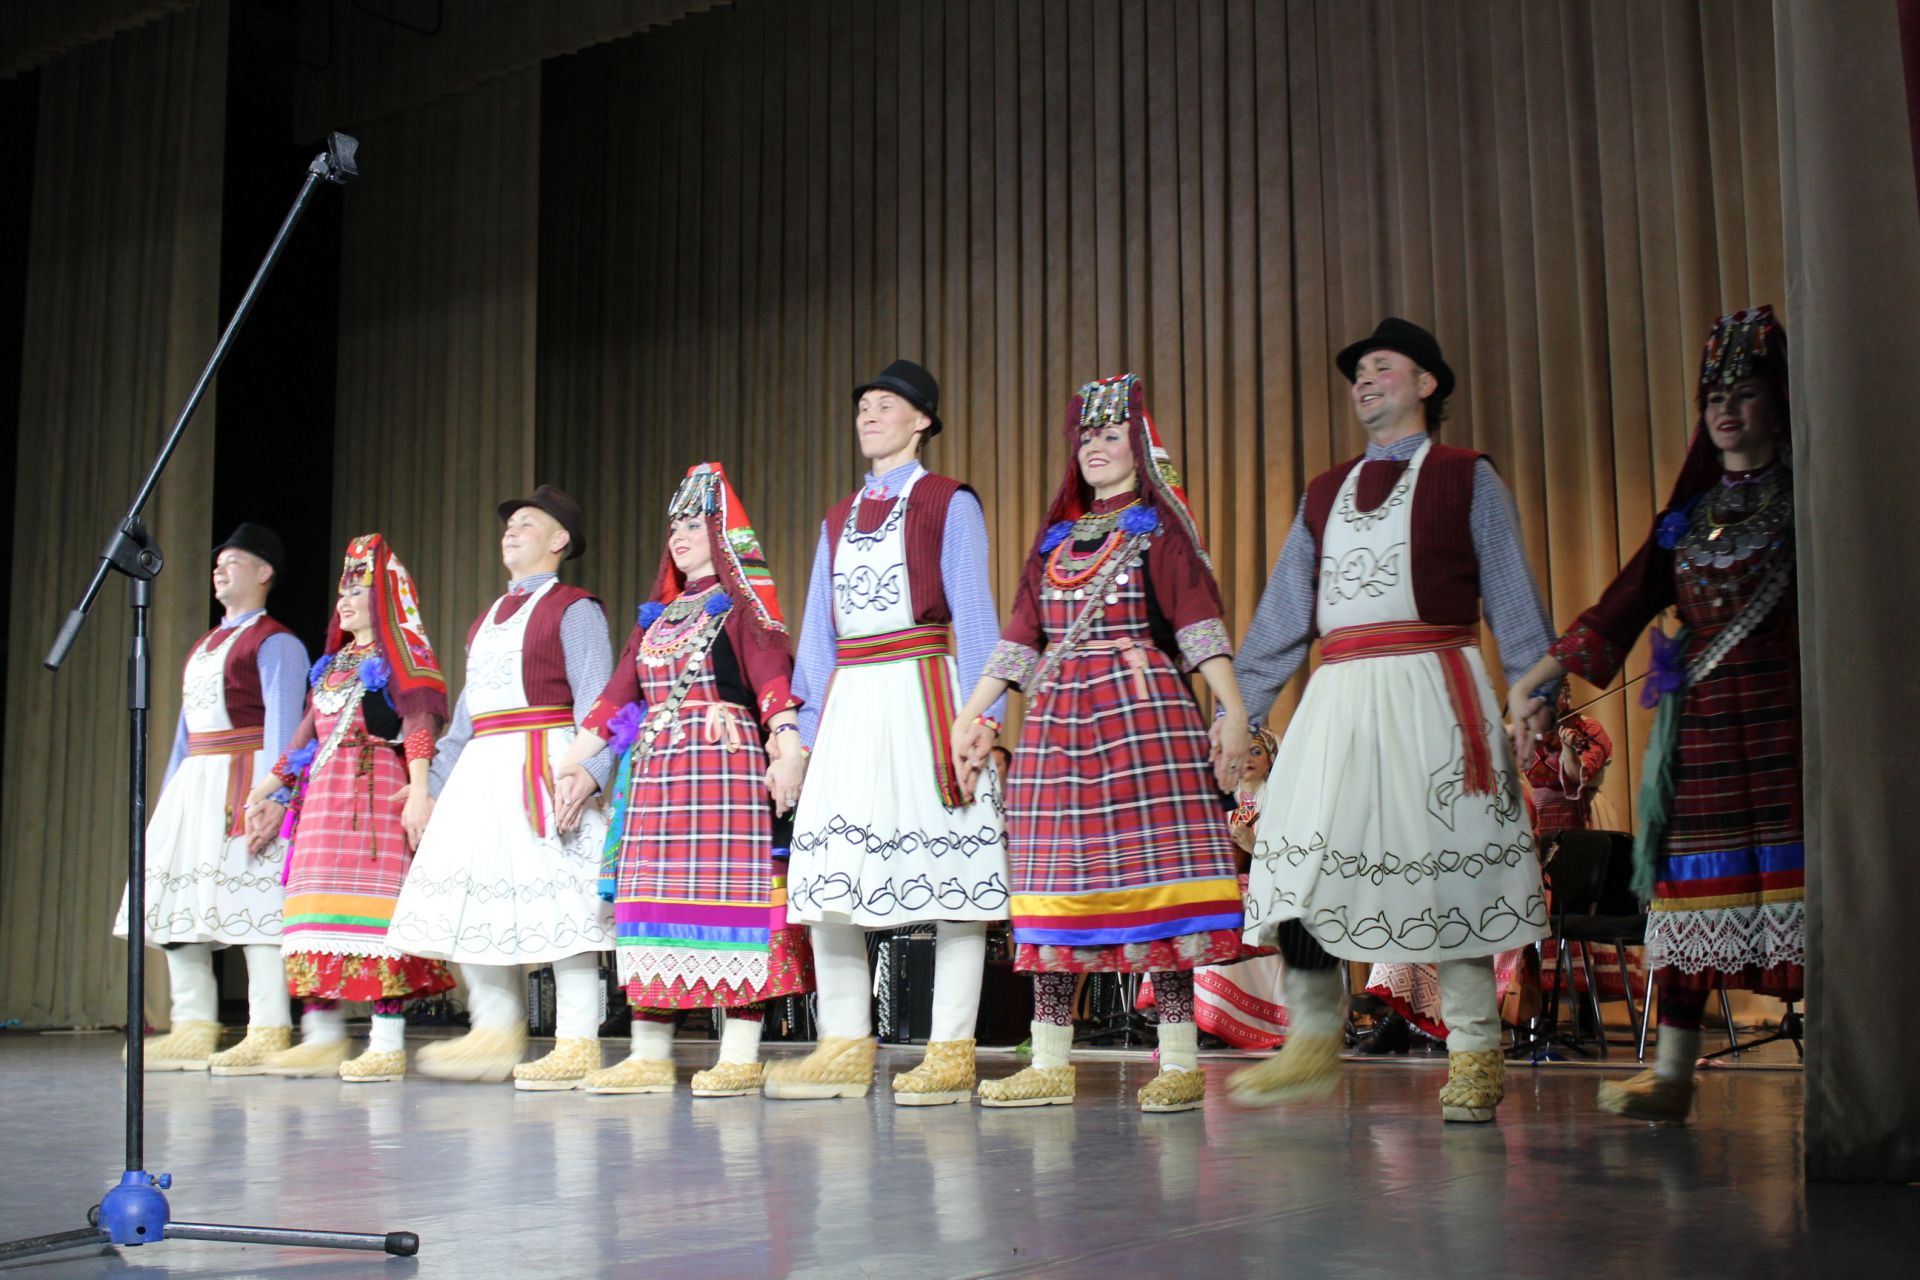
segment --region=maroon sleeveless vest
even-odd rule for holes
[[[951,622],[952,612],[944,592],[941,558],[947,512],[955,494],[963,490],[972,494],[973,489],[949,477],[928,473],[914,485],[907,513],[905,535],[915,623],[921,625]],[[882,525],[898,499],[873,501],[856,492],[836,503],[825,517],[831,570],[838,549],[840,533],[855,502],[860,502],[855,528],[868,533]]]
[[[1479,569],[1470,524],[1476,463],[1483,455],[1477,451],[1432,443],[1415,492],[1410,520],[1412,586],[1420,621],[1445,625],[1476,625],[1480,620]],[[1317,552],[1340,487],[1355,466],[1365,465],[1356,487],[1355,506],[1363,512],[1378,507],[1405,472],[1409,462],[1384,460],[1367,463],[1363,457],[1352,459],[1316,476],[1307,487],[1303,515]]]
[[[522,679],[529,706],[572,706],[575,699],[567,678],[565,655],[560,632],[563,616],[571,605],[584,599],[600,603],[598,597],[581,588],[557,581],[540,601],[528,623],[523,643]],[[488,608],[498,610],[496,621],[504,622],[512,617],[531,596],[509,596]],[[469,650],[479,629],[487,620],[488,612],[483,610],[469,628],[467,643]]]

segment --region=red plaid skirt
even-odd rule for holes
[[[696,681],[673,726],[654,734],[653,750],[631,785],[618,863],[615,911],[620,973],[635,1008],[734,1007],[812,989],[812,962],[806,929],[785,924],[784,859],[774,859],[775,825],[765,781],[768,759],[752,709],[717,699],[710,666]],[[641,667],[642,696],[663,702],[677,669]],[[720,730],[720,742],[708,741],[709,724]]]
[[[1721,986],[1746,988],[1787,999],[1799,999],[1804,987],[1804,853],[1802,815],[1800,685],[1796,596],[1791,589],[1761,626],[1739,643],[1723,663],[1684,695],[1674,759],[1674,796],[1650,911],[1649,938],[1668,985],[1703,990]],[[1713,585],[1718,572],[1681,577],[1680,614],[1691,629],[1690,660],[1746,602],[1743,598]]]
[[[412,858],[401,821],[401,804],[390,798],[409,781],[399,753],[391,744],[369,736],[357,706],[354,721],[331,758],[308,778],[288,863],[284,948],[290,993],[296,996],[347,999],[400,998],[448,990],[454,983],[443,963],[403,956],[385,943],[387,928]],[[315,733],[323,744],[331,734],[336,717],[315,713]]]
[[[1108,648],[1076,652],[1063,661],[1055,682],[1030,702],[1006,786],[1016,970],[1027,971],[1154,971],[1188,969],[1240,957],[1241,902],[1225,804],[1208,763],[1211,745],[1197,704],[1170,657],[1150,640],[1142,574],[1133,574],[1087,639],[1097,642],[1132,638],[1131,656]],[[1043,598],[1039,606],[1051,640],[1064,634],[1083,602]]]

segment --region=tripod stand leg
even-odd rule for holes
[[[38,1255],[95,1245],[105,1246],[111,1243],[108,1234],[104,1229],[91,1227],[0,1243],[0,1265]]]
[[[418,1235],[409,1231],[376,1234],[246,1226],[223,1224],[171,1222],[165,1229],[166,1238],[235,1243],[249,1243],[293,1247],[324,1248],[379,1252],[401,1257],[417,1255],[420,1243]]]

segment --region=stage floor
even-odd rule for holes
[[[206,1276],[686,1277],[1277,1276],[1453,1276],[1779,1274],[1813,1265],[1903,1271],[1920,1232],[1920,1191],[1904,1187],[1804,1187],[1799,1174],[1800,1073],[1747,1066],[1708,1071],[1694,1125],[1661,1130],[1600,1115],[1590,1106],[1601,1070],[1573,1065],[1515,1069],[1496,1125],[1443,1126],[1433,1097],[1444,1077],[1443,1056],[1351,1063],[1334,1098],[1284,1111],[1245,1113],[1213,1095],[1202,1112],[1142,1116],[1132,1095],[1154,1068],[1144,1055],[1108,1053],[1086,1059],[1072,1109],[896,1108],[881,1085],[865,1101],[790,1103],[676,1096],[598,1097],[410,1081],[396,1086],[158,1074],[149,1077],[148,1168],[174,1173],[173,1210],[182,1220],[420,1233],[418,1259],[184,1242],[31,1261],[4,1273],[43,1278],[146,1273]],[[0,1238],[72,1229],[121,1168],[120,1062],[112,1037],[0,1035]],[[710,1042],[681,1041],[682,1075],[714,1058]],[[1215,1094],[1240,1058],[1220,1054],[1203,1061]],[[982,1055],[988,1075],[1014,1069],[1010,1054]],[[914,1060],[905,1050],[882,1053],[883,1070]]]

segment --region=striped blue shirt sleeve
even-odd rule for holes
[[[1542,657],[1555,637],[1547,608],[1529,566],[1520,540],[1517,514],[1513,498],[1490,462],[1483,458],[1476,463],[1470,527],[1480,570],[1482,610],[1498,644],[1504,673],[1509,684],[1517,680]]]
[[[264,710],[263,751],[256,753],[253,773],[256,784],[266,778],[272,766],[284,752],[303,718],[309,659],[303,644],[292,633],[278,632],[261,642],[256,657]]]
[[[1249,720],[1257,726],[1265,721],[1282,688],[1306,660],[1315,631],[1314,611],[1316,584],[1315,553],[1312,537],[1304,524],[1304,500],[1300,505],[1234,661],[1235,673]]]
[[[836,660],[836,637],[831,595],[831,569],[826,525],[823,520],[811,571],[803,621],[790,688],[793,695],[803,702],[797,714],[801,744],[811,751],[818,732],[826,689],[833,676]]]
[[[982,506],[972,492],[957,491],[948,507],[943,535],[941,569],[944,588],[952,618],[960,699],[967,699],[983,673],[998,642],[1000,629],[988,569],[988,539]],[[985,713],[997,722],[1004,720],[1005,698],[1004,693]]]

